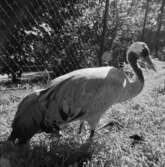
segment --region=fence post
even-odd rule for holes
[[[102,57],[104,50],[105,35],[107,30],[107,21],[109,10],[109,0],[106,0],[105,9],[105,11],[103,17],[103,29],[100,42],[100,48],[98,54],[98,66],[101,66],[102,64]]]

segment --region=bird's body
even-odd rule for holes
[[[60,125],[73,121],[78,120],[84,120],[88,122],[91,127],[95,127],[98,122],[100,118],[103,114],[112,104],[124,101],[134,96],[138,93],[134,87],[129,87],[131,84],[128,79],[124,72],[116,68],[112,67],[100,67],[96,68],[88,68],[80,70],[75,71],[62,76],[52,81],[50,86],[46,90],[42,91],[38,94],[39,96],[39,100],[46,109],[47,111],[45,115],[45,120],[48,124],[52,124],[55,122]],[[143,85],[139,88],[139,92],[142,89]],[[129,95],[129,93],[134,91],[134,94]],[[138,81],[136,85],[140,84]]]
[[[49,132],[53,131],[54,128],[58,130],[60,126],[76,120],[87,121],[91,128],[91,138],[92,136],[97,124],[101,117],[113,104],[121,102],[129,99],[134,97],[139,94],[142,89],[144,85],[144,79],[141,71],[137,65],[137,61],[141,56],[142,53],[149,53],[149,51],[143,51],[147,49],[145,43],[141,43],[137,45],[141,51],[139,51],[137,47],[132,46],[137,52],[133,52],[130,48],[128,55],[128,60],[132,67],[135,73],[136,77],[136,81],[130,82],[129,80],[124,72],[114,67],[107,67],[87,68],[79,70],[74,71],[59,77],[53,80],[47,88],[39,91],[29,96],[29,100],[25,98],[19,106],[17,113],[13,122],[13,130],[9,138],[9,139],[14,140],[14,138],[21,138],[25,135],[28,140],[39,130]],[[148,56],[141,57],[148,60],[146,61],[149,62],[149,66],[154,69],[153,65]],[[27,123],[22,123],[26,116],[30,118]],[[17,135],[15,135],[16,130],[21,129]],[[40,114],[36,111],[39,110]],[[37,115],[39,117],[37,120]]]

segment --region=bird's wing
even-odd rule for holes
[[[51,96],[52,98],[55,92],[56,95],[56,91],[59,86],[61,87],[65,83],[72,79],[73,80],[77,82],[77,83],[84,78],[85,80],[89,80],[93,79],[98,78],[98,79],[105,78],[107,74],[110,69],[110,67],[102,67],[100,68],[86,68],[74,71],[61,76],[51,81],[49,85],[45,89],[38,92],[39,96],[39,100],[42,101],[40,100],[50,99]],[[69,88],[68,86],[67,90]]]
[[[23,100],[19,103],[17,111],[15,115],[16,118],[22,115],[25,111],[25,109],[29,108],[29,106],[32,106],[37,100],[37,95],[35,93],[31,93],[33,94],[30,94],[23,98]]]
[[[118,73],[118,69],[114,70],[114,68],[106,67],[102,67],[100,68],[91,68],[80,70],[75,71],[58,78],[52,82],[52,86],[47,89],[43,94],[41,92],[41,99],[44,100],[44,99],[48,101],[47,106],[47,111],[46,115],[48,116],[49,121],[57,120],[64,121],[74,120],[74,119],[79,117],[87,113],[85,112],[89,109],[92,104],[95,105],[95,103],[98,105],[102,99],[103,104],[106,97],[107,92],[106,94],[107,84],[111,84],[108,87],[108,88],[115,91],[113,85],[114,83],[119,85],[123,85],[122,79],[121,76],[117,77],[114,75]],[[112,92],[109,89],[108,92]],[[98,99],[99,101],[96,100]]]

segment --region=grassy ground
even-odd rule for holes
[[[98,130],[94,138],[93,144],[85,143],[85,141],[89,134],[88,131],[83,131],[81,135],[77,135],[78,127],[78,122],[72,124],[63,130],[63,136],[60,140],[56,139],[53,135],[43,134],[36,135],[32,140],[30,146],[19,148],[5,141],[10,131],[11,122],[16,111],[17,106],[21,99],[32,91],[32,89],[26,85],[24,90],[11,90],[0,92],[0,141],[1,139],[0,148],[0,166],[29,167],[51,167],[66,166],[75,167],[79,166],[94,167],[140,167],[165,167],[165,63],[156,61],[158,73],[148,72],[144,72],[146,80],[145,87],[140,95],[129,101],[113,106],[103,117],[100,122],[100,126],[112,119],[118,121],[122,124],[123,128],[119,129],[112,127],[107,127],[106,129]],[[141,136],[143,140],[139,142],[129,137],[135,135]]]

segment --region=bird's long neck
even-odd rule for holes
[[[130,53],[129,57],[128,55],[128,60],[136,76],[136,78],[134,82],[130,82],[129,86],[128,87],[128,91],[131,96],[131,98],[136,96],[136,95],[140,93],[143,88],[144,84],[144,78],[143,74],[141,70],[137,65],[137,57],[134,55],[130,55],[135,53]]]

